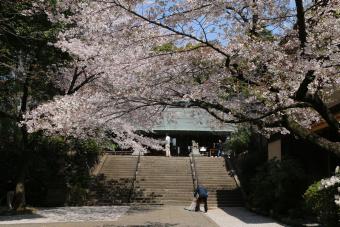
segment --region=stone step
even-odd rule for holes
[[[228,187],[237,187],[234,182],[209,182],[199,181],[199,184],[207,188],[213,188]]]
[[[174,173],[189,174],[191,175],[192,173],[190,169],[186,168],[173,170],[169,170],[161,169],[161,170],[153,168],[150,169],[140,168],[138,170],[139,173],[154,173],[156,172],[161,174],[161,173],[165,174],[170,173]]]
[[[163,191],[168,192],[166,191],[173,192],[171,191],[178,192],[184,192],[182,191],[189,192],[193,192],[193,187],[191,184],[191,187],[187,187],[183,186],[175,188],[153,188],[152,191]],[[145,191],[147,191],[150,189],[145,189]],[[138,188],[136,189],[140,189],[142,188]]]
[[[136,195],[136,201],[144,203],[150,202],[144,197],[152,198],[152,203],[161,204],[170,204],[168,203],[185,204],[183,201],[190,201],[192,196],[193,186],[191,168],[189,158],[175,158],[177,159],[161,157],[159,158],[141,159],[136,184],[138,188]],[[143,195],[138,197],[138,193],[142,193]]]
[[[148,203],[164,205],[185,205],[183,206],[190,204],[191,202],[191,200],[186,200],[168,199],[162,199],[146,200],[143,198],[136,198],[135,197],[134,202],[144,203]]]
[[[192,198],[193,196],[193,191],[171,192],[151,190],[146,190],[148,191],[137,191],[133,194],[154,195],[158,197],[176,197],[174,198],[180,197],[184,197],[184,198],[188,197]],[[239,194],[216,194],[214,195],[209,193],[209,199],[214,200],[234,200],[241,201],[240,196]]]
[[[122,162],[115,160],[111,160],[109,161],[105,160],[103,164],[101,169],[103,170],[107,169],[108,170],[135,170],[136,166],[136,160],[131,160]]]
[[[139,198],[153,198],[164,199],[181,200],[187,200],[192,198],[192,195],[188,194],[184,194],[176,196],[175,194],[157,194],[153,193],[155,194],[136,194],[136,195],[141,197]]]
[[[152,193],[160,195],[169,195],[174,196],[172,195],[177,196],[175,195],[181,196],[185,195],[188,196],[188,195],[192,197],[193,196],[193,192],[191,190],[189,191],[169,191],[163,190],[165,191],[159,190],[155,190],[147,189],[149,190],[144,190],[140,191],[141,193],[148,194],[152,194]],[[139,193],[139,191],[135,192],[138,193]]]
[[[176,166],[172,168],[165,168],[161,166],[151,166],[149,167],[141,167],[137,170],[140,171],[152,171],[150,172],[157,170],[164,173],[169,172],[180,172],[187,171],[187,172],[191,171],[190,167],[189,166],[187,167],[178,167]],[[174,168],[176,169],[173,169]]]
[[[182,166],[189,166],[190,164],[189,160],[173,161],[145,161],[141,160],[140,163],[146,164],[148,165],[159,166],[166,167],[175,165]]]
[[[174,204],[178,205],[189,206],[193,198],[193,182],[190,161],[188,157],[169,158],[167,157],[145,157],[141,157],[135,185],[135,189],[133,195],[133,203],[150,204],[154,205],[161,204]],[[219,206],[221,205],[238,206],[242,203],[238,191],[231,191],[236,188],[234,179],[230,177],[225,165],[224,159],[214,158],[199,157],[194,160],[196,160],[196,168],[199,178],[199,182],[208,188],[209,194],[208,202],[209,206]],[[116,156],[106,159],[101,172],[105,174],[108,178],[115,179],[124,178],[129,176],[133,177],[135,173],[136,161],[136,157],[129,159],[129,157],[119,157]],[[100,202],[105,203],[105,201]]]
[[[118,167],[116,166],[104,166],[100,169],[102,170],[111,171],[121,171],[125,172],[124,171],[128,172],[130,171],[134,172],[135,171],[135,167],[132,168],[128,167],[124,167],[124,164],[120,164],[122,165]]]
[[[160,156],[141,156],[141,160],[145,159],[148,160],[171,160],[169,161],[178,160],[189,160],[189,157],[182,157],[174,156],[170,157]]]
[[[101,170],[101,173],[106,174],[106,173],[110,173],[115,174],[115,173],[120,174],[130,175],[134,175],[135,173],[135,171],[129,171],[113,170],[108,170],[105,169]]]
[[[151,180],[155,179],[159,179],[163,181],[172,180],[177,180],[175,179],[182,180],[186,180],[190,179],[192,182],[192,176],[184,175],[173,175],[169,176],[155,175],[139,175],[137,172],[137,180],[142,180],[151,179]]]
[[[163,179],[176,179],[177,177],[180,178],[192,178],[192,175],[182,174],[184,175],[180,174],[159,174],[155,173],[151,174],[140,174],[138,171],[137,176],[137,177],[142,178],[158,178],[156,177]]]
[[[168,180],[185,179],[192,179],[192,176],[190,175],[175,175],[177,174],[166,175],[158,174],[146,175],[137,173],[137,179],[157,179]]]
[[[236,190],[237,186],[234,179],[229,175],[230,173],[227,169],[225,161],[223,158],[200,158],[195,158],[196,164],[196,168],[199,184],[205,186],[207,189],[209,194],[208,201],[208,206],[238,206],[243,205],[242,197],[240,191]]]
[[[159,185],[165,188],[174,188],[182,186],[187,186],[185,187],[191,186],[191,187],[193,186],[193,182],[185,181],[181,181],[177,180],[173,181],[149,181],[143,180],[145,181],[137,181],[136,183],[137,187],[139,185],[143,186],[148,185],[152,185],[157,186]]]
[[[175,183],[178,182],[176,183],[186,184],[191,184],[193,183],[192,179],[188,178],[174,179],[163,179],[159,178],[155,177],[157,178],[137,178],[136,182],[139,183],[151,183],[162,184],[160,183],[168,184],[172,184],[179,185]]]
[[[136,162],[135,160],[123,162],[115,161],[111,160],[113,161],[106,161],[104,162],[105,168],[131,168],[135,169],[136,167]]]
[[[118,178],[134,178],[134,173],[128,173],[130,174],[126,173],[112,172],[108,172],[104,171],[100,173],[104,174],[106,176],[110,175],[110,176]]]
[[[224,187],[220,187],[208,188],[207,189],[210,194],[212,193],[216,193],[222,191],[230,191],[227,193],[232,193],[233,190],[237,190],[238,188],[234,186],[226,187],[225,185]]]
[[[227,202],[234,203],[243,203],[243,201],[238,198],[234,197],[236,198],[231,197],[229,198],[210,198],[209,196],[208,201],[208,203],[229,203]]]
[[[105,178],[99,181],[101,185],[97,186],[93,185],[90,190],[90,199],[89,203],[95,205],[116,205],[127,204],[129,199],[130,194],[132,187],[132,183],[134,178],[137,159],[136,157],[128,156],[118,156],[108,155],[104,161],[98,174],[99,175],[103,174]],[[108,183],[106,186],[104,181]]]
[[[114,158],[107,158],[105,161],[105,163],[115,165],[113,164],[123,163],[128,164],[130,166],[136,165],[138,160],[136,159],[126,159],[128,158],[121,159],[113,157]]]
[[[113,176],[111,177],[107,175],[105,179],[105,182],[103,182],[99,183],[103,185],[108,183],[113,184],[120,184],[129,183],[133,182],[133,178],[125,177],[127,178],[117,178],[117,176]]]
[[[199,179],[210,180],[224,180],[235,181],[234,178],[233,178],[229,176],[223,175],[225,176],[221,175],[217,175],[219,176],[214,175],[210,176],[204,176],[197,174],[197,177],[199,177]]]
[[[115,175],[116,173],[117,177],[124,175],[122,176],[124,177],[128,176],[130,177],[134,177],[135,173],[136,172],[127,172],[111,171],[101,171],[101,173],[105,175],[106,174]]]
[[[140,188],[138,189],[146,190],[163,189],[171,189],[188,190],[193,190],[193,186],[191,185],[177,185],[177,187],[175,186],[168,186],[165,184],[137,184],[136,187]]]

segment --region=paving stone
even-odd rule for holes
[[[216,224],[221,227],[278,227],[287,226],[278,223],[273,220],[269,218],[258,215],[249,211],[242,207],[228,207],[226,208],[217,208],[209,211],[206,215],[216,222]]]

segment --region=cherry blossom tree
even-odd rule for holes
[[[288,0],[210,0],[154,0],[150,1],[116,0],[79,1],[75,0],[57,1],[53,6],[42,0],[36,4],[36,10],[45,10],[52,22],[63,23],[66,27],[59,35],[58,42],[52,44],[73,56],[75,67],[67,67],[60,69],[60,77],[55,81],[66,94],[26,114],[26,124],[31,131],[44,129],[48,134],[60,133],[73,136],[104,135],[112,133],[116,142],[142,150],[156,142],[134,133],[139,130],[148,130],[157,122],[161,111],[167,106],[188,107],[197,107],[203,109],[223,123],[234,123],[251,122],[263,133],[268,135],[279,132],[283,134],[291,133],[340,156],[340,147],[339,138],[339,123],[326,104],[331,101],[331,96],[339,86],[340,28],[340,2],[335,0],[292,1]],[[310,131],[311,126],[320,121],[326,121],[333,136],[332,140],[324,138]],[[78,80],[80,76],[88,83],[85,87]]]

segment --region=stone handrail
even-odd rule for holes
[[[226,156],[224,157],[227,165],[230,169],[231,175],[234,179],[237,186],[241,191],[243,197],[245,198],[245,193],[242,187],[241,186],[241,182],[239,180],[237,173],[237,171],[232,162],[230,158],[230,156]]]
[[[196,163],[194,155],[191,152],[190,157],[190,161],[192,173],[193,181],[193,185],[195,191],[197,187],[198,187],[199,183],[197,171],[196,167]]]
[[[94,167],[90,169],[90,174],[93,175],[97,175],[101,169],[108,156],[107,152],[106,154],[105,152],[99,159],[99,161]]]
[[[135,169],[134,174],[133,180],[131,186],[129,198],[129,202],[131,203],[133,192],[134,190],[137,177],[138,169],[140,163],[141,153],[140,151],[139,151],[137,160]]]

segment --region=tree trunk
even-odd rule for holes
[[[25,209],[26,205],[26,197],[25,188],[26,170],[22,170],[16,184],[14,200],[13,204],[13,208],[18,211],[21,210]]]
[[[25,124],[23,124],[21,128],[22,138],[22,142],[21,140],[22,145],[21,154],[21,161],[19,161],[20,166],[20,170],[16,185],[15,192],[13,208],[16,210],[21,210],[25,208],[26,206],[26,197],[25,184],[26,174],[28,169],[29,163],[29,158],[27,154],[28,136],[27,128]],[[21,100],[21,105],[20,114],[18,119],[21,121],[23,120],[23,114],[26,112],[27,108],[27,103],[29,94],[29,84],[30,80],[29,75],[26,75],[26,77],[23,86],[23,94]]]

